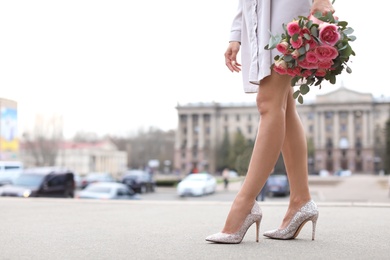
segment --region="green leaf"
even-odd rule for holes
[[[293,35],[292,38],[294,42],[297,41],[297,40],[299,36],[300,35],[296,33],[296,34]]]
[[[299,48],[298,51],[300,55],[302,55],[306,53],[306,49],[305,46],[303,46]]]
[[[338,25],[342,27],[345,27],[349,24],[345,21],[340,21],[339,20]]]
[[[271,35],[270,40],[269,38],[268,49],[274,49],[276,46],[282,39],[280,35]]]
[[[300,91],[302,95],[308,94],[307,93],[310,91],[310,87],[306,84],[302,84],[300,87]]]
[[[303,97],[301,94],[298,98],[298,102],[301,104],[303,104]]]
[[[292,61],[293,59],[291,55],[286,55],[284,58],[285,61],[288,62]]]
[[[354,29],[350,27],[346,28],[344,31],[343,29],[343,33],[348,34],[346,35],[353,33],[354,31]]]
[[[335,84],[336,83],[336,79],[335,75],[330,75],[329,81],[331,84]]]
[[[293,93],[293,98],[296,99],[297,99],[297,98],[300,94],[300,92],[301,91],[297,90]]]
[[[351,35],[347,37],[349,38],[348,39],[351,41],[355,41],[356,40],[356,36]]]
[[[348,73],[352,73],[352,69],[348,66],[346,68],[346,72]]]

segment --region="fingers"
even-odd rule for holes
[[[240,47],[240,43],[238,42],[230,42],[228,47],[225,53],[225,63],[228,68],[231,72],[240,72],[241,70],[241,64],[237,62],[236,56],[239,51]]]
[[[228,68],[231,72],[240,72],[241,70],[241,64],[236,61],[236,57],[234,56],[230,57],[229,55],[225,55],[225,63]]]

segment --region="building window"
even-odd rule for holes
[[[327,119],[331,119],[333,116],[333,112],[327,112],[326,111],[325,116]]]
[[[313,125],[309,125],[309,132],[312,133],[313,133],[314,128]]]
[[[206,122],[210,122],[211,116],[209,114],[205,114],[204,117],[204,121]]]
[[[341,124],[340,128],[341,132],[346,132],[347,130],[347,125],[345,124]]]
[[[252,132],[252,126],[250,125],[248,125],[247,128],[248,133],[251,134]]]
[[[205,132],[207,135],[210,135],[211,131],[210,127],[206,127]]]
[[[228,122],[228,115],[225,115],[224,118],[225,122]]]
[[[310,120],[314,119],[314,112],[310,112],[307,114],[307,118]]]
[[[332,132],[333,128],[333,125],[331,124],[327,124],[326,127],[326,131],[328,132]]]
[[[252,115],[250,113],[248,116],[248,121],[251,121],[252,119]]]
[[[342,111],[342,113],[341,111],[339,115],[341,116],[339,117],[344,119],[348,117],[348,112]]]
[[[187,115],[180,115],[180,122],[185,123],[187,120]]]
[[[187,128],[185,127],[181,130],[183,130],[183,134],[186,135],[187,133]]]
[[[239,122],[240,120],[240,115],[236,115],[236,121]]]
[[[241,128],[239,127],[237,127],[237,131],[238,133],[242,133],[241,130]]]

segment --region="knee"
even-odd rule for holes
[[[259,92],[257,96],[256,101],[257,107],[259,112],[262,117],[268,114],[273,113],[285,113],[286,111],[286,103],[284,99],[282,97],[278,96],[274,93],[261,93]]]

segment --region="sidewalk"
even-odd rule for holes
[[[317,225],[316,240],[311,241],[311,221],[304,226],[297,239],[285,241],[267,239],[261,235],[259,243],[255,243],[255,224],[250,228],[241,244],[229,245],[208,243],[203,238],[221,230],[230,206],[230,202],[160,201],[109,201],[54,199],[32,199],[0,198],[0,259],[14,260],[25,259],[64,259],[68,260],[79,259],[136,259],[165,259],[191,260],[208,259],[213,260],[238,259],[389,259],[390,251],[390,225],[390,203],[374,203],[348,202],[340,203],[318,203],[320,215]],[[287,207],[286,203],[276,203],[260,202],[263,213],[260,232],[278,227]]]

